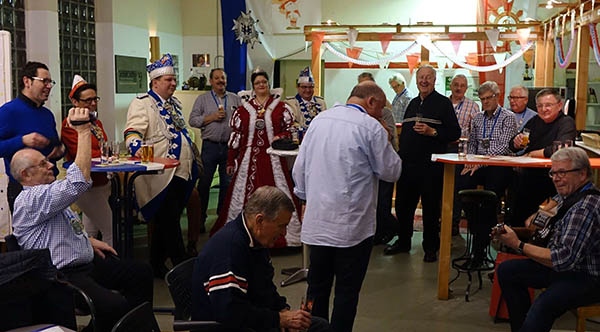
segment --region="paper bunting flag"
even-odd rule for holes
[[[436,58],[436,62],[437,62],[438,69],[442,70],[445,69],[448,64],[448,60],[449,61],[446,57],[442,56],[440,56]]]
[[[499,36],[499,30],[497,29],[488,29],[490,30],[485,30],[486,35],[490,44],[492,47],[495,52],[497,48],[497,44]]]
[[[421,55],[411,54],[406,56],[410,74],[412,75],[413,71],[417,65],[419,61],[419,56]]]
[[[499,64],[503,63],[506,58],[507,53],[506,52],[503,52],[499,53],[493,53],[493,57],[494,57],[496,63]],[[500,67],[499,72],[502,73],[503,68],[501,68]]]
[[[474,66],[478,65],[478,54],[476,53],[469,53],[466,57],[466,62],[471,65],[475,65]]]
[[[346,52],[347,56],[354,59],[358,59],[363,49],[361,48],[355,47],[357,48],[346,48]],[[352,68],[353,64],[352,62],[347,62],[349,63],[349,67]]]
[[[389,44],[393,37],[393,34],[391,33],[378,33],[378,36],[380,41],[383,54],[386,54]]]
[[[347,31],[347,36],[350,46],[350,48],[353,48],[355,44],[358,34],[358,30],[352,28]]]
[[[521,48],[525,48],[527,45],[528,40],[530,33],[530,29],[528,28],[524,28],[522,29],[518,29],[517,31],[519,42],[521,46]]]
[[[461,43],[464,38],[464,34],[460,33],[449,33],[448,36],[454,48],[455,54],[458,55],[458,53]]]

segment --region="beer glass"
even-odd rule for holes
[[[100,161],[101,159],[101,164],[105,165],[110,163],[110,160],[112,156],[112,143],[107,141],[103,141],[105,142],[101,142],[100,146],[101,152]]]
[[[462,137],[459,139],[458,146],[458,157],[461,158],[465,158],[467,157],[468,149],[468,138],[466,137]]]
[[[525,128],[522,132],[522,140],[521,145],[524,147],[526,147],[529,143],[530,130]]]
[[[141,158],[143,163],[153,162],[154,160],[154,147],[152,143],[148,142],[144,142],[142,145],[141,150],[142,148]]]

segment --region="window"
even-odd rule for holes
[[[60,44],[61,76],[61,91],[62,99],[61,104],[63,119],[67,115],[69,108],[72,107],[69,96],[74,75],[79,74],[89,83],[96,84],[96,53],[94,0],[58,0],[59,34]]]
[[[17,96],[19,91],[18,92],[19,69],[23,67],[27,62],[26,47],[25,17],[24,0],[0,0],[0,29],[8,31],[11,33],[11,65],[12,87],[12,94],[13,98]]]

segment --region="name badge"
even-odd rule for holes
[[[490,139],[488,138],[482,138],[481,141],[482,147],[487,150],[488,149],[490,148]]]

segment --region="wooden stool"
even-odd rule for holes
[[[577,323],[576,328],[576,332],[585,332],[585,320],[588,318],[600,316],[600,304],[591,305],[576,308]]]

